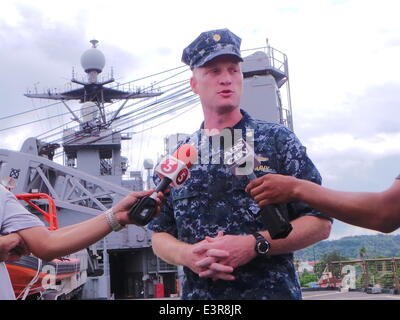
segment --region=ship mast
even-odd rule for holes
[[[81,57],[81,65],[87,76],[87,81],[76,80],[74,70],[73,72],[71,82],[83,86],[80,88],[59,93],[49,91],[45,93],[26,93],[25,97],[55,100],[60,100],[72,115],[72,119],[87,129],[87,124],[91,125],[95,122],[97,127],[106,128],[110,127],[117,116],[122,109],[124,105],[117,110],[108,118],[105,109],[105,104],[114,102],[118,100],[126,100],[125,103],[130,99],[134,99],[160,96],[162,92],[154,89],[146,90],[139,88],[134,91],[124,91],[104,86],[115,82],[112,73],[110,78],[102,81],[99,80],[99,76],[102,72],[106,63],[105,55],[98,49],[98,40],[94,39],[90,41],[92,47],[84,52]],[[81,117],[75,114],[65,101],[77,100],[82,104],[81,113]]]

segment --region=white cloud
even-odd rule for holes
[[[348,236],[369,235],[372,235],[383,234],[381,233],[373,230],[356,227],[355,226],[343,223],[336,220],[334,223],[334,227],[328,240],[335,240]],[[391,234],[393,235],[400,234],[400,230],[399,230],[392,233]]]
[[[366,159],[373,160],[380,157],[394,155],[400,155],[400,148],[399,144],[400,138],[400,133],[389,134],[385,133],[380,133],[364,138],[355,136],[348,133],[342,133],[334,134],[334,133],[311,138],[309,140],[308,148],[312,150],[313,154],[320,157],[331,158],[344,153],[345,152],[352,152]]]

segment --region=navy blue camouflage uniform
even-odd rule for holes
[[[242,177],[233,176],[229,168],[223,164],[202,164],[206,161],[201,160],[190,169],[191,176],[180,189],[172,189],[166,199],[159,216],[147,226],[155,232],[167,232],[183,242],[192,244],[202,241],[207,236],[215,237],[219,231],[232,235],[246,235],[265,229],[258,214],[258,206],[249,194],[244,191],[249,180],[246,176]],[[182,299],[301,299],[301,292],[293,261],[293,253],[280,255],[257,257],[246,264],[235,269],[233,273],[236,279],[232,281],[219,280],[215,281],[208,278],[202,278],[184,266],[185,278],[182,290]],[[242,129],[243,139],[248,140],[246,129],[254,130],[254,151],[262,160],[261,165],[274,170],[278,173],[312,181],[321,184],[321,176],[306,153],[306,149],[289,129],[280,125],[254,119],[242,109],[243,117],[232,129]],[[290,220],[307,215],[330,219],[301,202],[291,203]],[[183,143],[192,142],[196,143],[200,159],[204,152],[203,145],[213,147],[203,139],[210,139],[199,130]],[[265,174],[261,171],[254,171],[257,176]]]

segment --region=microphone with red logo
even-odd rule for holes
[[[164,192],[170,184],[175,188],[179,188],[190,176],[189,169],[197,159],[197,151],[195,147],[189,144],[184,144],[176,150],[174,154],[168,156],[161,161],[155,169],[155,172],[160,176],[161,181],[157,186],[154,193],[149,196],[141,198],[128,212],[128,217],[132,223],[141,226],[147,225],[155,216],[157,212],[157,202],[156,200],[158,191]]]

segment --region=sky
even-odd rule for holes
[[[63,112],[64,108],[60,105],[16,117],[1,119],[6,116],[32,109],[50,102],[24,98],[23,93],[36,87],[40,92],[51,88],[66,89],[72,75],[72,69],[82,74],[79,59],[83,52],[90,47],[89,40],[96,38],[107,62],[103,74],[107,77],[112,67],[116,81],[125,82],[182,65],[180,60],[183,49],[203,31],[222,28],[228,28],[242,38],[242,50],[265,46],[267,38],[271,46],[288,55],[294,130],[323,177],[323,185],[344,191],[380,191],[389,187],[400,172],[400,24],[397,1],[342,0],[218,1],[205,0],[200,3],[185,1],[81,1],[8,1],[3,3],[0,12],[0,90],[1,98],[0,129]],[[128,155],[139,154],[131,163],[130,170],[141,170],[143,158],[156,159],[163,149],[160,137],[177,131],[190,133],[198,129],[202,118],[201,108],[196,108],[162,126],[134,135],[131,145],[125,149]],[[61,125],[69,118],[59,117],[48,123],[41,123],[0,131],[0,148],[18,150],[26,138],[46,131],[49,127]],[[345,236],[377,233],[335,221],[330,240]]]

